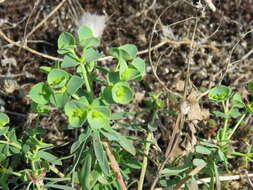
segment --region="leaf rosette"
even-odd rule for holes
[[[64,107],[65,114],[68,116],[69,123],[73,128],[77,128],[82,126],[86,120],[87,118],[87,107],[82,103],[78,101],[74,100],[68,102],[67,103]]]
[[[45,83],[41,82],[37,84],[32,87],[29,93],[33,101],[37,103],[38,104],[43,104],[43,105],[48,103],[49,101],[50,96],[52,92],[51,90]]]
[[[103,106],[95,108],[94,108],[89,111],[87,117],[88,122],[92,129],[95,130],[103,128],[108,129],[110,128],[110,122],[111,114],[110,110],[105,107],[101,107]]]
[[[209,99],[219,102],[224,101],[228,99],[231,93],[231,89],[223,85],[219,85],[221,86],[218,86],[210,90],[210,92],[208,94]]]
[[[62,32],[58,39],[58,51],[56,51],[60,54],[64,54],[71,53],[72,55],[73,51],[73,50],[76,46],[75,37],[74,39],[73,35],[67,32]]]
[[[115,84],[112,89],[112,97],[115,102],[121,104],[128,104],[133,98],[133,93],[131,89],[128,84],[129,83],[123,82],[119,82]]]
[[[64,88],[67,83],[69,79],[69,75],[66,71],[59,69],[53,69],[48,75],[47,80],[48,84],[55,90],[60,93],[62,93],[67,89],[65,88]]]

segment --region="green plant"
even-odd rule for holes
[[[215,116],[224,119],[224,126],[218,130],[216,138],[221,149],[225,153],[226,158],[230,158],[236,155],[239,156],[246,157],[248,160],[253,161],[251,157],[252,157],[252,153],[244,153],[236,152],[232,147],[233,142],[232,138],[236,131],[240,126],[243,122],[247,114],[252,114],[253,112],[252,108],[253,102],[248,103],[244,103],[239,93],[232,93],[232,90],[228,87],[221,85],[211,89],[208,95],[209,99],[221,104],[223,108],[223,112],[217,111],[213,112]],[[253,82],[248,83],[248,91],[253,95]],[[228,170],[227,162],[226,160],[225,165]]]
[[[47,144],[38,138],[38,135],[42,134],[44,131],[39,128],[37,129],[26,129],[23,135],[19,140],[17,137],[15,128],[8,127],[9,120],[8,116],[4,113],[0,113],[0,136],[2,140],[0,142],[0,169],[1,173],[0,178],[0,185],[5,189],[9,189],[9,185],[14,188],[13,184],[27,184],[27,190],[30,186],[34,186],[38,189],[42,189],[45,187],[50,187],[54,186],[54,182],[50,182],[44,185],[44,178],[49,171],[60,174],[60,172],[53,165],[62,165],[61,159],[58,158],[52,154],[47,151],[55,147],[51,144]],[[19,163],[23,163],[24,163],[21,169]],[[15,178],[9,177],[13,175],[17,177]]]
[[[224,119],[224,126],[219,129],[216,137],[216,141],[211,142],[201,139],[192,152],[183,157],[177,157],[173,162],[166,164],[166,167],[161,172],[160,181],[160,185],[164,187],[168,187],[177,189],[184,185],[186,189],[190,189],[189,184],[199,179],[199,177],[205,175],[210,176],[210,182],[204,184],[206,188],[211,190],[216,189],[220,189],[221,185],[220,181],[218,180],[220,173],[228,172],[231,167],[229,159],[239,156],[244,160],[246,164],[253,161],[252,157],[253,155],[252,150],[252,146],[249,146],[247,152],[243,153],[236,151],[233,147],[233,137],[237,130],[243,122],[247,114],[252,114],[253,102],[246,103],[243,101],[239,93],[233,93],[229,87],[221,85],[210,90],[208,95],[209,99],[223,106],[223,112],[217,110],[213,112],[215,116]],[[248,83],[248,91],[253,95],[253,82]]]
[[[97,65],[98,59],[102,58],[104,54],[98,53],[95,49],[99,44],[99,39],[93,36],[92,30],[85,26],[81,26],[78,32],[78,42],[69,32],[63,32],[58,39],[58,53],[64,56],[63,61],[57,64],[53,67],[41,67],[42,71],[47,74],[47,81],[38,83],[31,88],[30,93],[32,101],[32,110],[40,115],[46,115],[52,108],[56,108],[67,116],[68,120],[68,124],[67,129],[77,130],[78,134],[70,149],[70,155],[65,158],[58,158],[46,150],[54,148],[56,146],[47,144],[38,139],[40,132],[36,129],[27,131],[27,136],[22,137],[22,140],[17,140],[14,129],[9,129],[6,125],[9,121],[8,117],[4,114],[0,115],[1,136],[5,136],[6,140],[0,142],[3,150],[7,145],[10,148],[4,152],[4,156],[1,160],[20,154],[31,164],[31,169],[25,169],[17,172],[11,169],[1,168],[5,174],[11,174],[26,178],[25,182],[29,182],[29,185],[35,185],[37,189],[46,189],[50,187],[62,189],[73,189],[74,185],[79,185],[84,189],[110,189],[115,188],[120,189],[124,187],[109,167],[108,156],[106,155],[111,147],[117,156],[117,151],[124,152],[135,155],[136,151],[131,141],[126,137],[117,132],[121,125],[112,128],[112,121],[125,119],[129,115],[127,112],[121,113],[113,113],[111,109],[111,105],[116,104],[129,104],[135,95],[128,82],[134,80],[140,81],[145,73],[145,62],[141,58],[137,57],[137,48],[133,45],[128,44],[116,48],[112,48],[107,52],[116,59],[117,63],[115,67],[111,69],[104,66]],[[61,172],[56,168],[50,165],[62,165],[62,160],[73,158],[73,165]],[[50,171],[55,173],[61,178],[57,179],[46,178],[45,174]],[[73,187],[56,184],[65,181],[63,184],[71,185]],[[122,171],[126,178],[128,172]],[[70,67],[74,72],[68,72]],[[111,165],[114,163],[110,159]],[[52,181],[47,184],[47,180]],[[117,176],[122,174],[116,173]],[[108,141],[110,145],[108,149]]]

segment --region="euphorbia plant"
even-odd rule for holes
[[[106,181],[110,175],[110,169],[103,145],[103,141],[116,142],[124,149],[135,156],[136,151],[132,143],[124,136],[117,132],[117,128],[112,128],[111,121],[125,118],[127,114],[114,113],[110,108],[112,104],[129,104],[135,95],[129,84],[129,80],[141,80],[145,72],[145,64],[143,60],[137,56],[137,48],[133,45],[128,44],[116,48],[112,48],[107,52],[116,59],[117,63],[114,68],[110,69],[106,67],[98,66],[97,61],[104,55],[94,50],[99,44],[99,39],[93,36],[92,32],[87,26],[82,26],[78,31],[78,41],[69,32],[63,32],[58,39],[58,53],[63,55],[63,61],[57,64],[53,67],[40,67],[47,75],[47,81],[38,83],[32,87],[30,93],[33,103],[33,110],[40,114],[46,114],[52,107],[56,107],[59,111],[64,112],[68,119],[68,129],[75,129],[80,128],[80,134],[72,145],[70,154],[74,155],[76,165],[72,167],[68,174],[78,175],[80,183],[84,189],[90,189],[93,187],[101,185],[102,181]],[[77,171],[76,166],[82,162],[82,169]],[[100,89],[97,89],[96,83],[100,83]],[[72,68],[73,72],[68,72],[68,68]],[[100,71],[101,75],[96,74]]]
[[[212,112],[214,113],[216,117],[220,117],[224,119],[224,126],[219,129],[217,135],[217,140],[220,146],[221,150],[223,150],[226,156],[229,157],[236,155],[242,156],[246,158],[251,161],[253,161],[252,157],[252,153],[242,153],[232,150],[231,145],[233,142],[231,139],[234,134],[238,128],[243,122],[247,114],[252,114],[253,112],[252,107],[253,103],[252,102],[246,103],[244,102],[239,93],[232,93],[232,91],[229,87],[222,85],[211,89],[208,95],[209,99],[210,99],[218,103],[221,103],[223,108],[223,112],[217,111]],[[248,90],[252,95],[253,93],[253,84],[251,81],[248,85]],[[232,126],[233,120],[236,120],[235,124],[233,125]]]

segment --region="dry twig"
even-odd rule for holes
[[[20,44],[16,42],[15,42],[9,38],[0,30],[0,37],[1,37],[11,44],[26,50],[32,53],[41,57],[43,57],[50,60],[55,61],[62,61],[64,60],[53,56],[51,56],[47,55],[39,52],[25,45],[23,46]]]
[[[38,29],[53,15],[57,12],[58,8],[59,10],[63,4],[67,1],[69,0],[62,0],[47,16],[38,24],[33,28],[31,32],[30,32],[26,35],[25,39],[27,39]]]

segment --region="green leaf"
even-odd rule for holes
[[[115,103],[112,97],[112,87],[108,86],[110,87],[103,88],[102,92],[102,96],[105,104],[115,104]]]
[[[37,104],[36,102],[32,102],[31,108],[32,106],[32,111],[38,113],[42,115],[50,111],[51,107],[49,105],[41,104]]]
[[[127,139],[125,136],[123,136],[119,133],[114,130],[110,130],[112,131],[110,133],[104,132],[102,132],[103,135],[108,138],[109,141],[115,141],[119,143],[124,149],[133,155],[137,154],[136,153],[136,151],[132,143],[128,140]]]
[[[137,54],[138,51],[136,46],[131,44],[127,44],[122,46],[121,45],[118,49],[120,50],[120,57],[121,57],[126,60],[131,60],[135,58]]]
[[[118,63],[119,65],[119,70],[120,74],[126,71],[128,67],[127,63],[124,59],[120,58]]]
[[[227,118],[225,119],[230,118],[230,115],[228,115],[222,112],[218,111],[213,111],[213,113],[214,113],[216,117]]]
[[[4,125],[0,126],[0,137],[1,136],[7,134],[9,130],[9,127],[7,127],[5,125]],[[2,124],[4,123],[0,122],[1,124],[0,125]],[[2,127],[4,126],[5,126],[6,127]],[[1,117],[1,116],[0,115],[0,117]]]
[[[223,85],[219,86],[218,86],[210,90],[208,94],[209,99],[219,102],[224,101],[228,99],[231,92],[231,89],[230,88]]]
[[[42,150],[40,150],[38,154],[40,157],[41,158],[49,162],[50,163],[54,164],[55,165],[62,165],[62,163],[60,159],[50,153],[46,152]]]
[[[91,61],[91,62],[86,63],[86,68],[88,73],[92,72],[95,67],[95,61]]]
[[[129,117],[129,115],[133,115],[136,113],[132,112],[116,112],[118,113],[113,113],[111,117],[111,120],[120,120],[125,119]]]
[[[74,67],[79,65],[81,63],[77,60],[79,59],[74,58],[76,57],[71,54],[67,54],[63,56],[65,57],[64,58],[62,63],[61,64],[61,68]]]
[[[127,83],[123,82],[119,82],[115,84],[112,89],[112,97],[115,102],[121,104],[128,104],[133,98],[133,93],[131,89],[130,88]]]
[[[83,82],[82,78],[78,77],[80,76],[74,75],[73,75],[68,82],[67,86],[65,87],[67,87],[67,91],[69,95],[74,95],[72,94],[76,93],[77,90],[82,86],[84,82]]]
[[[137,54],[137,50],[138,51],[135,45],[127,44],[122,46],[121,46],[117,48],[110,48],[108,52],[108,54],[118,59],[131,60],[135,58]]]
[[[47,74],[52,70],[52,67],[42,66],[40,68],[41,71]]]
[[[100,53],[99,53],[92,48],[88,48],[87,50],[86,48],[85,55],[85,59],[84,59],[86,63],[89,62],[91,62],[96,61],[104,55]]]
[[[48,84],[54,88],[61,88],[65,86],[68,81],[69,77],[69,75],[66,71],[59,69],[54,69],[48,74],[47,79]]]
[[[47,104],[49,100],[50,96],[52,92],[51,90],[45,83],[41,82],[37,84],[32,87],[29,93],[29,94],[34,102],[38,103],[39,104]]]
[[[102,173],[95,170],[92,170],[89,177],[90,181],[89,185],[90,189],[94,189],[95,190],[95,188],[93,188],[96,184],[99,178],[101,177]]]
[[[238,93],[234,94],[234,96],[232,97],[232,101],[231,101],[233,106],[236,107],[240,108],[244,108],[245,106],[244,102],[243,102],[241,97],[239,93]]]
[[[164,176],[168,177],[170,176],[174,176],[178,175],[183,172],[187,170],[189,168],[184,166],[182,167],[181,165],[180,167],[176,167],[166,168],[161,171],[161,175]]]
[[[200,141],[200,144],[211,148],[219,148],[217,145],[209,143],[204,141]]]
[[[77,151],[77,150],[80,146],[81,145],[79,141],[75,141],[71,146],[70,150],[70,154],[72,154]]]
[[[78,139],[80,143],[82,143],[86,141],[89,137],[91,133],[91,130],[88,128],[87,128],[80,134]]]
[[[115,84],[120,81],[120,76],[119,72],[109,72],[107,75],[107,77],[108,83]]]
[[[0,113],[0,127],[4,127],[6,125],[10,122],[8,115],[7,115],[4,113]]]
[[[77,128],[82,127],[82,126],[86,120],[87,116],[87,107],[82,103],[78,101],[74,100],[70,101],[64,106],[64,111],[65,113],[68,117],[69,123],[73,128]]]
[[[134,160],[123,160],[125,161],[119,164],[122,165],[128,168],[136,169],[140,170],[142,167],[142,163],[138,161]]]
[[[140,73],[142,76],[145,72],[146,70],[145,66],[146,68],[145,63],[145,61],[143,59],[139,58],[135,58],[131,63],[130,66],[132,66],[137,69]]]
[[[251,103],[246,104],[246,111],[251,114],[253,114],[253,102],[249,102]]]
[[[137,69],[133,68],[127,68],[125,71],[120,73],[120,79],[124,81],[134,80],[135,79],[139,77],[140,75],[139,71]]]
[[[90,153],[87,153],[85,157],[84,163],[81,169],[80,174],[80,180],[79,180],[82,186],[82,189],[85,190],[90,190],[89,179],[89,178],[91,171],[91,167],[92,157]]]
[[[88,122],[90,126],[93,130],[101,129],[102,128],[106,128],[106,129],[110,128],[110,121],[111,115],[110,110],[105,107],[99,107],[97,108],[93,108],[93,109],[89,111],[87,116]]]
[[[79,41],[83,41],[82,40],[87,38],[94,37],[92,30],[87,26],[84,25],[80,27],[78,31],[78,37]]]
[[[81,98],[80,96],[79,102],[83,104],[88,107],[90,106],[89,102],[86,96],[82,96]]]
[[[203,146],[199,145],[197,145],[196,148],[196,152],[202,154],[206,155],[210,155],[212,152],[207,148]]]
[[[238,109],[239,108],[234,108],[230,111],[229,115],[233,118],[235,119],[239,117],[240,115],[241,117],[241,114]]]
[[[95,131],[94,132],[92,138],[93,136],[93,146],[95,153],[97,159],[100,167],[105,175],[108,175],[110,171],[108,161],[104,150],[101,142],[99,132]]]
[[[114,47],[115,48],[110,48],[108,52],[108,54],[112,56],[113,57],[117,58],[118,60],[120,57],[120,52],[118,48]]]
[[[65,92],[60,94],[55,93],[51,94],[50,98],[50,102],[56,106],[58,106],[56,107],[62,109],[68,101],[69,101],[70,97],[68,94],[68,93]]]
[[[71,52],[72,52],[76,45],[74,37],[70,33],[66,32],[62,32],[58,39],[58,53],[61,54],[65,54]]]
[[[78,35],[79,41],[81,46],[85,48],[93,47],[97,47],[99,45],[100,41],[98,38],[94,37],[92,30],[88,27],[86,26],[81,26],[78,31]]]
[[[197,158],[193,160],[193,165],[197,166],[198,167],[204,167],[208,164],[202,159],[197,159]]]
[[[226,160],[226,157],[224,153],[219,149],[218,148],[218,153],[219,159],[223,162],[227,161]]]
[[[252,81],[247,84],[247,88],[249,92],[249,93],[253,94],[253,81]]]
[[[79,135],[78,140],[79,141],[74,142],[71,147],[70,154],[72,154],[77,151],[77,150],[83,142],[84,144],[89,137],[90,135],[90,130],[89,128],[85,128],[85,130]]]

